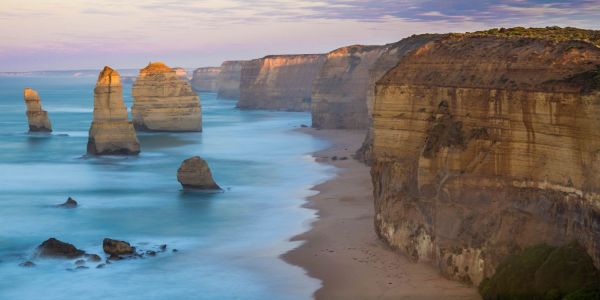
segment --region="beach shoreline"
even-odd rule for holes
[[[307,198],[307,202],[304,207],[316,210],[317,217],[308,231],[293,237],[291,241],[303,241],[302,245],[282,255],[282,259],[290,264],[302,267],[309,276],[321,280],[323,286],[315,292],[314,297],[319,300],[346,299],[480,299],[476,289],[442,277],[434,267],[428,264],[411,262],[408,258],[393,251],[377,238],[374,229],[373,219],[374,213],[372,189],[369,167],[353,159],[353,155],[363,142],[365,131],[353,130],[318,130],[310,128],[304,128],[297,130],[330,142],[330,147],[312,154],[318,162],[332,165],[337,168],[337,175],[329,180],[313,187],[318,194]]]

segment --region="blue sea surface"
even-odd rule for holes
[[[292,130],[302,124],[310,124],[310,114],[303,113],[236,110],[234,101],[218,100],[213,93],[201,93],[204,132],[200,133],[138,133],[142,153],[136,157],[89,157],[85,155],[88,131],[92,118],[94,77],[1,77],[0,85],[0,299],[209,299],[310,299],[321,282],[306,276],[303,269],[284,263],[278,256],[299,245],[288,241],[290,237],[307,229],[314,215],[313,211],[301,208],[304,198],[314,193],[310,187],[333,176],[335,170],[315,162],[310,153],[326,147],[326,142]],[[70,243],[88,252],[102,255],[102,240],[106,237],[125,240],[143,249],[156,250],[159,245],[168,244],[168,250],[155,256],[114,262],[101,269],[96,269],[97,263],[86,263],[89,269],[75,270],[74,260],[41,259],[35,256],[37,246],[51,236]],[[208,161],[216,181],[225,191],[220,193],[184,192],[175,177],[181,161],[193,155],[199,155]],[[48,111],[54,130],[53,134],[28,134],[22,91],[25,86],[39,91],[43,106]],[[70,196],[81,204],[77,209],[55,208]],[[131,85],[124,85],[124,98],[127,106],[131,108]],[[30,259],[37,265],[30,269],[18,265]]]

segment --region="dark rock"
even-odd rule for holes
[[[198,156],[194,156],[183,161],[177,172],[177,179],[184,188],[188,188],[206,190],[222,190],[215,182],[213,178],[207,162]]]
[[[338,160],[338,157],[337,156],[333,156],[332,158],[331,156],[331,160],[335,160],[333,161]]]
[[[340,160],[346,160],[349,158],[347,157],[343,156],[345,157],[341,157]]]
[[[173,249],[172,252],[174,253],[179,251],[177,249]]]
[[[167,247],[167,246],[168,245],[164,244],[159,247],[161,252],[162,252],[166,251]]]
[[[60,241],[54,238],[50,238],[42,243],[38,248],[40,256],[53,257],[72,258],[76,258],[81,256],[86,253],[82,250],[77,249],[74,245]]]
[[[67,208],[74,208],[78,206],[78,205],[77,201],[70,197],[62,204],[58,205],[58,207]]]
[[[101,269],[105,267],[107,265],[105,264],[100,264],[96,266],[97,269]]]
[[[110,239],[109,238],[105,238],[103,242],[103,248],[104,252],[111,255],[111,256],[116,255],[133,254],[135,250],[135,248],[131,246],[128,242]]]
[[[108,264],[109,262],[108,260],[120,260],[123,258],[120,256],[115,254],[111,254],[108,259],[107,261]]]
[[[301,128],[307,128],[308,126],[304,124],[301,124]]]
[[[27,262],[24,262],[18,265],[22,267],[27,267],[27,268],[31,267],[35,267],[36,266],[35,263],[34,263],[30,261],[25,261]]]
[[[102,259],[99,255],[95,254],[86,254],[87,260],[93,262],[100,262]]]
[[[77,260],[75,263],[75,265],[80,266],[86,265],[85,264],[85,260],[81,259]]]
[[[147,252],[146,250],[146,255],[151,256],[156,256],[157,252],[156,254],[156,251],[148,250]]]
[[[76,269],[77,270],[89,269],[89,267],[85,266],[77,266]]]

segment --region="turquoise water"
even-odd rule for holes
[[[94,77],[3,77],[0,83],[0,299],[125,299],[309,299],[321,283],[306,276],[302,269],[284,263],[277,256],[298,245],[288,241],[290,237],[307,229],[314,212],[300,207],[313,185],[330,177],[334,170],[314,162],[309,153],[325,147],[325,142],[292,130],[302,124],[310,124],[310,115],[306,113],[251,111],[237,111],[233,101],[217,101],[214,94],[202,94],[204,133],[160,133],[138,134],[142,152],[138,157],[85,157],[87,134],[92,117]],[[161,244],[178,249],[176,253],[168,251],[155,257],[115,262],[102,269],[96,269],[94,263],[87,263],[90,269],[73,271],[75,261],[34,258],[36,246],[49,237],[56,237],[88,252],[101,254],[102,239],[106,237],[126,240],[142,248],[151,249]],[[219,185],[226,190],[221,193],[183,192],[175,177],[181,160],[198,154],[207,160]],[[54,130],[53,134],[28,134],[21,89],[27,86],[37,89],[50,116]],[[71,195],[81,204],[77,209],[61,209],[52,206],[64,202]],[[123,94],[127,106],[131,108],[130,85],[125,85]],[[19,263],[32,259],[36,265],[32,268],[19,267]]]

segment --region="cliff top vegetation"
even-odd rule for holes
[[[555,41],[555,42],[570,41],[574,40],[577,41],[582,41],[590,43],[600,47],[600,30],[589,30],[570,27],[565,27],[551,26],[553,27],[537,28],[526,28],[522,27],[506,28],[495,28],[483,31],[479,31],[470,33],[466,33],[466,35],[477,36],[487,36],[510,37],[520,37],[531,38]]]

